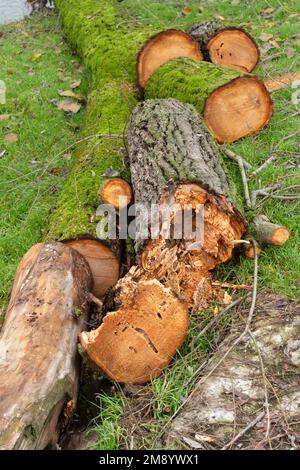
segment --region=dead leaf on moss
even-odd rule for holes
[[[55,103],[56,107],[63,110],[64,112],[76,114],[81,108],[81,104],[77,103],[76,103],[71,100],[65,99],[67,100],[58,101]]]
[[[73,89],[74,89],[80,86],[81,82],[81,80],[79,79],[77,80],[75,80],[70,83],[70,88]]]
[[[75,93],[71,90],[66,90],[62,91],[59,91],[58,95],[65,97],[70,97],[75,99],[81,102],[86,102],[86,98],[83,96]]]
[[[0,121],[4,121],[8,119],[9,118],[9,114],[1,114],[0,117]]]
[[[224,21],[225,19],[226,18],[221,15],[215,14],[217,15],[214,15],[215,18],[221,21]]]
[[[192,14],[192,8],[187,6],[183,8],[182,12],[181,12],[183,16],[188,16],[191,12]]]
[[[296,51],[295,50],[294,48],[290,47],[288,47],[286,51],[286,54],[288,58],[290,58],[294,56]]]
[[[41,53],[33,52],[31,57],[31,61],[34,61],[32,62],[39,60],[42,55]]]
[[[17,135],[13,133],[9,133],[9,134],[4,135],[4,142],[7,144],[13,143],[17,142],[18,138],[18,136]]]
[[[258,37],[262,40],[260,41],[266,42],[273,38],[273,34],[271,33],[266,33],[264,32]]]

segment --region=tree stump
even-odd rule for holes
[[[0,377],[1,389],[0,412],[0,449],[42,449],[51,444],[55,445],[59,433],[58,424],[61,411],[69,401],[73,410],[76,404],[79,373],[79,358],[77,352],[77,338],[87,318],[88,302],[88,294],[92,286],[92,277],[88,266],[83,257],[70,248],[60,243],[37,244],[28,251],[18,268],[0,337]]]
[[[235,192],[225,173],[220,154],[195,110],[175,100],[150,100],[138,105],[131,116],[128,132],[128,150],[135,202],[146,207],[149,203],[158,204],[159,211],[164,207],[170,208],[172,214],[170,236],[165,237],[161,224],[158,238],[151,238],[149,220],[142,217],[142,224],[146,229],[146,240],[137,240],[138,265],[132,268],[126,276],[118,282],[114,291],[116,311],[110,312],[97,330],[80,334],[80,342],[89,358],[113,380],[132,383],[143,383],[160,374],[184,339],[188,324],[188,311],[190,307],[198,308],[199,300],[207,298],[212,294],[209,285],[209,271],[231,258],[235,240],[240,239],[246,228],[246,224],[239,210]],[[203,208],[204,239],[203,244],[195,245],[197,233],[188,239],[172,236],[175,220],[173,216],[178,209],[183,209],[187,203],[191,207],[192,217],[196,217],[199,207]]]

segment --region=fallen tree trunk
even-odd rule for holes
[[[259,60],[259,50],[257,44],[251,36],[241,28],[231,27],[223,28],[215,22],[207,22],[194,25],[188,32],[194,39],[198,41],[206,59],[211,61],[212,63],[237,69],[246,72],[251,72],[256,66]]]
[[[88,266],[83,257],[75,251],[60,243],[34,245],[24,257],[17,272],[0,337],[0,377],[1,389],[0,412],[0,449],[43,449],[47,446],[56,444],[59,430],[58,423],[61,412],[68,401],[72,401],[72,408],[76,406],[79,371],[79,365],[77,351],[77,338],[87,318],[88,302],[88,294],[92,286],[92,277]]]
[[[187,445],[194,448],[211,449],[259,449],[294,448],[293,436],[299,436],[300,393],[299,388],[300,342],[300,324],[299,305],[285,297],[264,293],[258,297],[255,313],[255,319],[250,327],[250,332],[230,351],[231,347],[244,329],[248,311],[244,312],[243,321],[233,329],[220,346],[205,369],[201,372],[202,376],[182,409],[172,422],[167,434],[168,445]]]
[[[256,132],[264,127],[269,121],[272,115],[272,101],[264,83],[255,77],[246,75],[242,76],[240,72],[226,67],[222,67],[206,62],[197,62],[190,59],[175,59],[160,67],[148,80],[145,90],[146,99],[157,98],[175,98],[185,103],[193,104],[200,113],[202,113],[207,127],[219,143],[229,143]]]
[[[128,132],[128,148],[135,202],[141,205],[143,217],[139,225],[146,228],[145,239],[137,240],[139,264],[131,269],[125,277],[119,281],[115,289],[116,311],[108,313],[100,327],[89,333],[85,332],[80,335],[81,345],[90,359],[113,380],[132,383],[143,383],[157,376],[168,363],[184,339],[188,324],[188,309],[192,307],[199,308],[199,302],[211,295],[208,280],[210,270],[231,258],[235,239],[240,239],[246,228],[246,223],[237,208],[237,199],[233,189],[226,176],[219,151],[213,143],[198,114],[192,109],[174,100],[149,100],[137,106],[131,117]],[[189,238],[184,234],[177,238],[173,235],[175,226],[175,214],[178,208],[183,211],[188,204],[195,224],[196,212],[203,208],[204,238],[203,243],[197,243],[201,226]],[[160,212],[165,205],[172,210],[170,235],[164,235],[164,223],[160,224],[158,237],[151,239],[149,218],[144,218],[150,203],[158,204]]]

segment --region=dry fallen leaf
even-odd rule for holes
[[[288,47],[286,51],[286,54],[288,58],[290,58],[294,56],[296,51],[295,50],[294,48],[290,47]]]
[[[221,15],[215,14],[217,15],[214,15],[215,18],[221,21],[224,21],[226,19]]]
[[[4,135],[4,142],[7,144],[13,143],[17,142],[18,138],[18,136],[17,135],[13,133],[9,133],[9,134]]]
[[[273,39],[273,34],[269,33],[267,33],[263,32],[259,37],[263,42],[269,41],[272,37]]]
[[[270,40],[269,42],[272,46],[274,48],[278,48],[276,49],[280,48],[280,46],[276,40],[274,39],[275,40]]]
[[[3,121],[8,119],[9,118],[9,114],[1,114],[0,117],[0,121]]]
[[[79,79],[77,80],[75,80],[70,83],[70,88],[73,89],[74,89],[80,86],[81,82],[81,80]]]
[[[192,8],[187,6],[185,7],[184,7],[181,13],[182,13],[182,15],[186,16],[190,14],[191,12],[192,14]]]
[[[61,109],[66,112],[69,112],[74,114],[78,112],[80,110],[81,106],[81,104],[73,102],[73,101],[66,99],[68,100],[64,100],[56,102],[55,104],[57,107],[57,108]]]
[[[75,99],[81,102],[86,102],[86,98],[83,96],[75,93],[71,90],[63,90],[65,91],[60,91],[58,94],[61,96],[74,98]]]
[[[33,52],[31,57],[31,61],[37,61],[42,55],[41,53]]]

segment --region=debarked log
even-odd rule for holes
[[[88,294],[92,286],[92,276],[89,268],[83,257],[74,250],[60,243],[40,243],[32,247],[24,257],[18,268],[0,337],[0,449],[43,449],[47,446],[56,444],[59,431],[58,424],[61,412],[69,401],[73,410],[76,404],[79,373],[79,358],[77,352],[77,338],[87,318],[88,304]]]
[[[131,116],[128,132],[128,148],[133,190],[136,204],[142,205],[142,214],[146,214],[149,203],[157,204],[159,215],[165,206],[171,210],[170,235],[165,236],[161,222],[158,238],[150,234],[150,219],[142,218],[141,226],[146,227],[146,240],[136,240],[138,262],[114,288],[115,310],[108,313],[103,322],[97,330],[81,333],[80,338],[81,345],[92,362],[114,380],[132,383],[143,383],[159,375],[184,340],[188,324],[188,312],[190,307],[199,309],[202,300],[210,296],[209,271],[231,258],[236,240],[241,238],[246,229],[246,223],[239,210],[240,206],[233,186],[226,176],[219,150],[212,140],[197,112],[192,108],[174,100],[150,100],[138,105]],[[192,215],[192,224],[196,223],[199,208],[203,209],[204,238],[202,243],[198,244],[199,227],[189,238],[174,236],[175,217],[188,204]]]

